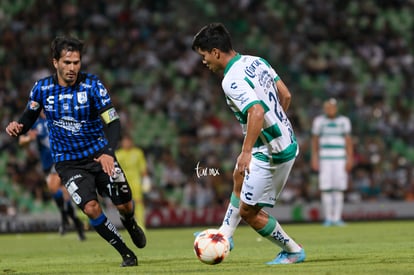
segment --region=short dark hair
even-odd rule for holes
[[[58,36],[52,41],[51,46],[52,58],[58,60],[61,56],[63,50],[72,51],[78,51],[81,56],[82,52],[84,43],[80,40],[76,38],[68,36]]]
[[[231,37],[228,31],[222,23],[210,23],[202,28],[193,38],[192,48],[195,52],[198,48],[199,50],[211,52],[214,47],[222,51],[227,53],[233,50],[231,39]]]

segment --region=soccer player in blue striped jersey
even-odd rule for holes
[[[236,228],[240,221],[240,217],[245,221],[260,235],[280,247],[282,251],[267,265],[299,263],[305,260],[305,250],[293,240],[282,228],[276,219],[263,210],[263,206],[274,207],[277,199],[284,187],[298,152],[298,147],[293,129],[286,114],[291,98],[291,94],[279,76],[266,60],[260,57],[240,54],[233,49],[230,35],[222,23],[213,23],[205,26],[194,36],[192,47],[202,58],[202,63],[215,73],[223,74],[222,85],[226,100],[228,105],[240,123],[244,134],[244,138],[240,154],[237,159],[233,177],[233,190],[226,214],[219,230],[227,237],[231,239]]]
[[[51,44],[52,60],[56,73],[50,76],[37,81],[31,91],[26,109],[19,120],[10,122],[6,128],[6,132],[11,136],[18,136],[26,133],[35,122],[41,111],[45,113],[48,125],[50,145],[57,172],[73,200],[82,211],[89,217],[90,223],[97,233],[116,249],[123,258],[121,266],[136,266],[138,262],[136,255],[126,245],[114,224],[108,219],[103,211],[98,199],[98,194],[102,196],[108,196],[119,211],[122,223],[129,233],[136,247],[143,248],[146,244],[146,238],[144,232],[137,224],[134,217],[134,207],[130,188],[121,167],[117,163],[114,151],[120,138],[120,121],[107,90],[98,77],[81,71],[81,55],[84,43],[77,38],[61,36],[54,39]]]
[[[351,172],[353,165],[353,144],[351,134],[351,123],[349,118],[343,115],[338,114],[337,100],[333,98],[324,101],[323,108],[324,113],[314,118],[312,126],[311,161],[312,169],[319,172],[319,188],[321,192],[321,203],[324,216],[324,226],[341,226],[345,225],[342,219],[343,206],[344,202],[344,192],[347,188],[348,184],[348,173]]]

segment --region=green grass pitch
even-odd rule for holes
[[[87,232],[87,241],[79,242],[74,231],[62,236],[57,233],[19,234],[0,234],[0,274],[57,274],[61,275],[68,274],[74,275],[91,274],[143,274],[154,275],[163,274],[198,275],[206,274],[231,275],[302,274],[335,275],[342,274],[363,275],[394,274],[414,274],[414,221],[390,221],[388,222],[360,222],[350,223],[345,227],[324,227],[319,224],[292,224],[284,225],[284,229],[305,248],[307,259],[302,264],[269,266],[263,264],[275,256],[280,251],[267,240],[263,239],[250,228],[244,225],[239,227],[234,236],[235,248],[222,264],[211,266],[199,262],[194,255],[192,248],[194,238],[192,233],[206,228],[148,229],[147,234],[148,240],[147,247],[141,250],[134,248],[139,260],[139,267],[119,268],[121,258],[112,247],[92,231]],[[132,249],[132,243],[126,231],[120,231],[125,240]]]

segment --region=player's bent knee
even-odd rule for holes
[[[59,176],[56,174],[49,174],[47,178],[47,184],[49,191],[53,194],[57,192],[61,187],[61,182]]]
[[[249,219],[250,221],[253,217],[254,219],[254,213],[253,209],[245,204],[242,204],[240,207],[240,215],[245,222],[249,223]]]
[[[102,210],[99,204],[96,200],[92,200],[88,202],[84,205],[83,211],[89,218],[97,218],[102,212]]]
[[[132,201],[129,202],[124,204],[116,205],[116,206],[118,210],[121,214],[124,213],[131,213],[134,209],[134,205]]]

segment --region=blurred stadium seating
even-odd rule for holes
[[[204,24],[214,21],[221,21],[227,25],[234,38],[235,48],[242,53],[256,54],[267,58],[274,66],[294,95],[290,112],[302,150],[295,169],[300,176],[290,188],[294,199],[280,202],[317,201],[317,193],[309,191],[313,176],[309,168],[309,134],[311,119],[320,112],[322,100],[330,96],[338,97],[341,103],[341,111],[352,118],[356,155],[356,169],[365,169],[382,191],[375,199],[379,201],[405,200],[414,196],[414,138],[414,63],[413,59],[414,3],[408,0],[326,1],[321,0],[305,1],[260,1],[254,0],[222,2],[217,0],[177,1],[158,0],[112,1],[75,1],[3,0],[0,5],[0,121],[2,129],[23,110],[30,89],[34,80],[50,71],[49,42],[58,34],[69,33],[84,39],[87,47],[83,57],[84,69],[99,75],[107,86],[123,119],[123,128],[132,132],[135,142],[145,150],[157,192],[147,199],[164,197],[162,192],[168,184],[163,181],[162,171],[168,171],[164,156],[170,154],[186,177],[175,187],[181,193],[189,181],[194,181],[194,169],[198,162],[205,166],[213,165],[222,172],[224,177],[204,179],[216,195],[215,204],[222,204],[231,189],[231,177],[228,173],[239,149],[240,133],[235,130],[237,126],[222,98],[219,79],[207,71],[190,48],[192,36]],[[1,158],[0,187],[20,211],[42,211],[49,208],[47,194],[43,194],[44,205],[38,206],[39,197],[27,189],[24,173],[37,167],[25,162],[23,150],[2,131],[0,135]],[[20,155],[17,163],[10,163],[9,156]],[[358,192],[358,186],[353,186],[351,192]]]

